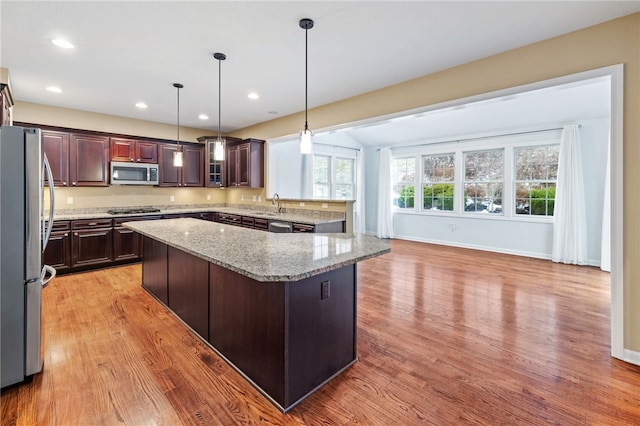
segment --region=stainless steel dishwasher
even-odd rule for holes
[[[269,227],[268,228],[269,232],[280,233],[291,233],[292,231],[292,226],[291,222],[270,221],[269,223]]]

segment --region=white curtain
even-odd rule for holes
[[[601,249],[601,269],[610,272],[611,270],[611,196],[610,163],[611,155],[610,151],[611,147],[611,139],[609,135],[606,172],[605,178],[603,207]]]
[[[302,189],[301,193],[303,199],[313,199],[313,154],[302,154],[302,161],[301,165],[302,171],[302,176],[301,183]]]
[[[365,214],[365,202],[364,198],[365,190],[364,186],[365,182],[364,177],[364,149],[359,149],[356,154],[356,181],[355,222],[355,227],[354,231],[357,233],[366,233]]]
[[[378,202],[377,238],[393,238],[393,219],[392,215],[391,180],[391,153],[390,148],[386,147],[380,150],[379,163]]]
[[[587,245],[587,232],[584,196],[584,188],[580,148],[580,138],[578,124],[564,126],[562,134],[558,166],[558,174],[554,214],[552,261],[557,262],[582,265],[588,264]]]

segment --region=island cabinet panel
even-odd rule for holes
[[[214,264],[210,264],[210,290],[209,343],[235,366],[254,382],[262,391],[286,411],[318,387],[356,361],[356,316],[355,293],[356,271],[354,264],[295,282],[259,282]]]
[[[205,340],[209,335],[209,265],[207,261],[169,246],[168,251],[168,307]]]
[[[285,283],[281,282],[266,283],[257,281],[217,265],[210,264],[210,322],[209,342],[268,395],[281,405],[285,399],[284,363],[285,351]]]
[[[159,300],[166,306],[168,306],[168,278],[167,274],[168,268],[168,247],[167,245],[149,237],[143,237],[143,251],[142,274],[142,286]]]

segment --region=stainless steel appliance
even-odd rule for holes
[[[112,160],[110,168],[111,172],[110,177],[111,184],[138,185],[158,185],[159,181],[158,170],[158,164],[131,163],[123,162],[113,162]]]
[[[42,287],[56,275],[52,268],[42,266],[42,253],[47,243],[53,224],[54,197],[52,184],[50,190],[49,221],[44,221],[43,197],[44,185],[43,174],[48,172],[49,182],[54,182],[46,156],[41,157],[40,130],[3,125],[0,129],[0,234],[1,350],[1,388],[24,381],[42,370],[43,360],[41,349],[41,323]],[[46,279],[48,270],[52,275]],[[45,222],[50,225],[45,229]]]

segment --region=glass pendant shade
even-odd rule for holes
[[[178,167],[182,167],[183,165],[183,153],[180,149],[180,151],[174,151],[173,154],[173,166]]]
[[[217,161],[224,161],[225,157],[225,150],[226,140],[222,138],[218,137],[214,143],[214,160]]]
[[[300,146],[299,146],[301,154],[311,154],[313,149],[312,136],[312,132],[308,129],[304,129],[300,134]]]

